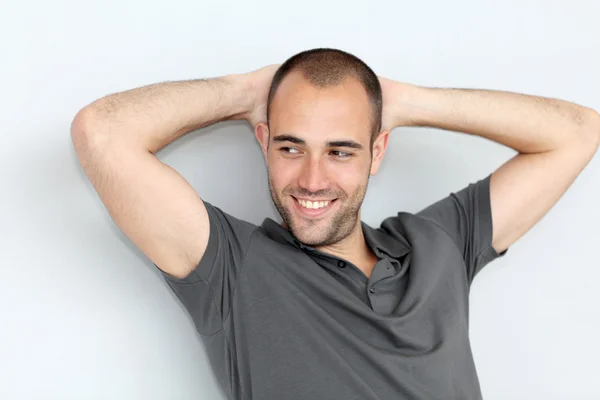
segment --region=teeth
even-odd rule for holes
[[[317,202],[307,201],[299,199],[297,199],[300,205],[308,209],[317,209],[322,208],[328,206],[329,202],[330,201],[321,201]]]

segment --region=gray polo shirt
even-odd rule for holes
[[[482,399],[468,336],[468,294],[473,278],[487,263],[500,256],[491,246],[492,230],[488,176],[414,214],[403,212],[387,219],[376,229],[361,223],[367,242],[379,259],[369,278],[352,263],[301,244],[283,226],[268,218],[259,226],[240,220],[205,202],[210,220],[210,235],[205,255],[193,272],[182,280],[164,273],[166,280],[188,311],[206,347],[209,358],[221,386],[230,399],[315,400]]]

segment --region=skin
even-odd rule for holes
[[[272,199],[282,218],[282,223],[300,242],[353,262],[368,275],[377,259],[365,242],[360,223],[360,209],[367,189],[369,177],[378,171],[388,143],[389,129],[381,130],[370,149],[372,113],[366,92],[357,79],[348,76],[338,87],[318,88],[312,85],[298,72],[293,72],[282,81],[271,105],[270,127],[263,121],[256,126],[255,133],[265,156]],[[299,204],[298,199],[314,201],[330,201],[329,205],[322,210],[308,210]]]
[[[375,142],[372,153],[325,144],[329,141],[353,141],[367,148],[369,135],[366,95],[361,86],[351,79],[336,87],[318,90],[299,77],[288,76],[280,86],[271,110],[271,133],[265,122],[265,110],[270,82],[278,65],[271,65],[246,74],[230,75],[215,79],[159,83],[106,96],[79,110],[71,125],[71,138],[81,164],[116,224],[160,269],[181,279],[195,268],[206,250],[210,231],[208,215],[201,198],[182,176],[153,156],[157,151],[187,133],[222,120],[244,119],[250,123],[264,151],[273,196],[293,233],[306,243],[321,243],[320,250],[352,262],[368,276],[376,259],[366,244],[359,225],[360,213],[357,206],[363,199],[368,176],[377,173],[387,145],[389,130],[407,126],[423,126],[478,136],[511,148],[519,153],[491,173],[490,188],[493,232],[492,247],[499,253],[508,248],[537,223],[562,196],[593,157],[600,144],[600,114],[589,108],[561,100],[501,91],[427,88],[379,77],[383,95],[382,130]],[[312,219],[300,214],[292,200],[294,195],[337,199],[329,213]],[[289,143],[293,157],[274,138],[283,133],[292,134],[304,144]],[[344,161],[339,160],[337,151],[350,151],[353,157]],[[336,230],[336,223],[355,227],[348,232],[347,226]]]

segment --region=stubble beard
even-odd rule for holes
[[[282,198],[288,198],[289,200],[294,193],[294,189],[285,189],[279,196],[274,189],[272,183],[271,175],[269,170],[268,178],[270,193],[274,204],[287,228],[293,235],[298,240],[302,243],[313,247],[331,245],[339,242],[350,235],[359,223],[358,218],[360,209],[365,196],[368,183],[368,176],[365,183],[361,184],[351,196],[348,196],[343,193],[336,193],[337,198],[336,202],[345,203],[336,212],[333,216],[328,216],[326,220],[318,220],[302,219],[303,228],[296,223],[289,205],[285,207]]]

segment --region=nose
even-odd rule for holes
[[[328,176],[325,162],[317,157],[307,157],[304,165],[303,165],[299,180],[299,185],[308,191],[315,193],[323,189],[328,189],[329,184]]]

